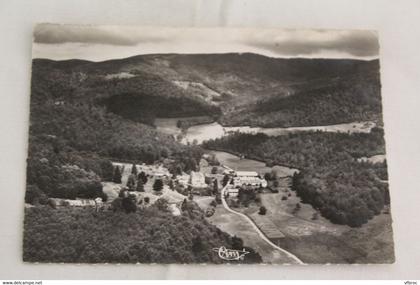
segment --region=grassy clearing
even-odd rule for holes
[[[291,252],[307,263],[392,263],[394,259],[392,235],[391,215],[383,213],[375,217],[366,224],[359,228],[352,228],[348,226],[333,224],[326,219],[319,215],[316,221],[312,219],[315,211],[309,204],[301,204],[299,199],[293,191],[286,201],[281,199],[284,195],[284,190],[279,193],[269,193],[261,194],[261,204],[267,208],[267,214],[263,217],[258,214],[258,207],[254,205],[241,210],[253,219],[264,233],[270,238],[272,224],[276,225],[277,229],[286,236],[282,239],[271,239],[275,243]],[[302,208],[294,214],[295,203],[300,203]]]
[[[228,233],[231,235],[235,235],[243,239],[245,246],[251,247],[257,251],[262,257],[264,263],[272,263],[276,264],[289,263],[294,263],[294,261],[292,260],[282,252],[275,249],[263,240],[262,240],[249,223],[243,218],[239,216],[229,212],[220,205],[219,205],[216,210],[215,214],[208,219],[211,223],[219,228],[223,231]]]

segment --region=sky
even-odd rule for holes
[[[349,58],[370,60],[378,57],[379,47],[377,33],[373,31],[351,30],[305,30],[283,29],[244,29],[222,28],[183,28],[120,26],[103,26],[44,24],[39,24],[34,28],[32,58],[48,58],[57,60],[72,59],[82,59],[94,61],[122,58],[142,54],[173,53],[222,53],[235,52],[239,53],[250,52],[278,58],[302,57],[311,58]]]

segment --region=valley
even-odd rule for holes
[[[94,262],[104,255],[109,262],[154,262],[161,259],[166,263],[222,263],[213,249],[222,246],[250,252],[249,259],[240,261],[246,263],[301,263],[284,252],[289,252],[304,263],[392,263],[394,259],[387,170],[380,95],[379,62],[341,59],[280,59],[249,53],[228,53],[224,54],[155,54],[98,62],[74,60],[60,61],[34,58],[33,65],[27,179],[24,248],[25,260],[32,260],[33,256],[44,262]],[[78,241],[77,250],[64,254],[59,250],[65,241],[57,236],[53,225]],[[89,237],[89,226],[108,235]],[[72,207],[68,201],[77,201],[86,207]],[[156,241],[149,253],[145,245]],[[31,235],[39,226],[43,234]],[[81,229],[78,225],[79,219],[84,221]],[[168,228],[158,229],[162,223]]]

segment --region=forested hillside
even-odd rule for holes
[[[101,62],[93,62],[72,60],[59,62],[38,59],[34,60],[34,77],[33,82],[37,82],[37,87],[54,91],[53,100],[82,101],[105,106],[107,110],[126,118],[152,125],[155,117],[210,116],[218,120],[224,125],[246,125],[270,127],[279,127],[342,123],[351,121],[380,120],[381,103],[379,73],[379,64],[378,60],[370,61],[323,59],[278,59],[250,53],[240,54],[168,54],[142,55],[124,59]]]
[[[47,207],[33,207],[25,210],[25,225],[23,249],[23,259],[27,262],[101,263],[224,263],[212,249],[223,245],[230,248],[243,250],[242,239],[231,236],[212,225],[204,218],[204,214],[197,208],[180,216],[174,216],[168,211],[163,210],[154,205],[148,208],[139,210],[135,213],[127,214],[120,212],[105,212],[93,213],[90,209],[71,208],[58,211]],[[253,263],[258,263],[262,261],[261,256],[250,248],[246,248],[250,253],[244,262]]]
[[[221,123],[225,125],[245,125],[269,127],[289,127],[306,126],[329,125],[359,121],[364,121],[373,120],[380,123],[382,119],[381,115],[382,109],[379,80],[379,74],[366,74],[362,77],[350,78],[336,81],[313,84],[303,84],[297,88],[288,96],[274,96],[261,99],[250,106],[240,107],[234,112],[225,114],[221,119]]]
[[[301,198],[303,202],[310,203],[326,217],[335,223],[359,226],[365,223],[375,215],[379,214],[385,204],[389,204],[389,196],[388,185],[382,181],[387,179],[386,162],[374,164],[357,162],[357,158],[384,153],[383,129],[373,129],[370,134],[353,134],[312,132],[293,134],[275,137],[269,137],[263,134],[243,134],[237,133],[229,136],[204,143],[205,148],[229,151],[243,155],[247,157],[265,161],[271,165],[278,164],[292,166],[300,169],[300,173],[293,178],[293,188]]]
[[[112,175],[112,167],[110,159],[150,163],[171,157],[172,164],[170,168],[185,171],[196,170],[202,152],[200,148],[196,146],[189,147],[179,144],[172,137],[158,133],[152,126],[128,120],[107,110],[105,106],[99,104],[96,100],[101,98],[100,94],[82,94],[85,87],[83,83],[86,78],[79,73],[70,73],[69,69],[85,65],[86,61],[72,61],[56,63],[42,60],[34,62],[32,82],[27,177],[27,202],[32,203],[39,201],[45,201],[45,197],[70,198],[94,198],[100,196],[105,198],[100,181],[109,180]],[[137,114],[143,114],[141,108]]]

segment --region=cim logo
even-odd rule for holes
[[[219,257],[224,260],[232,261],[243,260],[245,256],[245,255],[249,253],[248,251],[245,251],[245,249],[241,250],[226,249],[226,247],[222,246],[219,248],[213,248],[213,251],[217,252]]]

